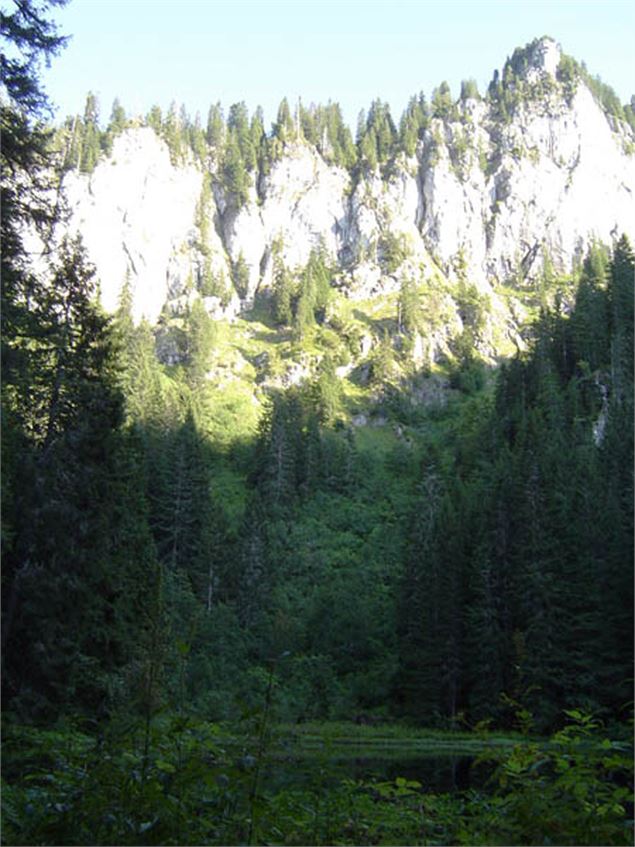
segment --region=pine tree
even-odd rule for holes
[[[359,158],[368,165],[371,170],[375,170],[378,164],[377,151],[377,144],[374,131],[370,130],[363,135],[359,149]]]
[[[125,128],[126,122],[126,114],[124,109],[120,102],[119,98],[115,98],[112,105],[111,115],[109,125],[109,129],[115,134],[119,133]]]
[[[65,143],[63,165],[63,170],[71,170],[79,167],[81,161],[83,137],[83,124],[79,115],[74,115],[76,116],[67,118],[64,129],[66,138]]]
[[[46,5],[26,0],[10,14],[3,12],[0,21],[3,35],[9,47],[1,56],[3,82],[7,95],[0,104],[2,143],[0,150],[1,205],[0,228],[2,247],[0,254],[0,274],[1,292],[0,319],[2,354],[2,453],[4,461],[2,479],[2,532],[3,552],[8,550],[14,538],[13,525],[19,510],[16,503],[18,489],[17,474],[31,450],[29,434],[33,376],[37,370],[42,344],[31,340],[40,338],[39,310],[46,291],[41,279],[30,268],[23,240],[23,232],[34,227],[46,244],[59,210],[49,207],[50,193],[54,186],[49,150],[49,133],[43,129],[43,120],[50,111],[49,103],[38,76],[40,58],[50,61],[64,46],[65,39],[59,36],[55,24],[46,16],[49,10]]]
[[[114,99],[112,107],[110,120],[102,139],[102,146],[107,155],[111,154],[114,139],[126,128],[127,124],[126,113],[118,98]]]
[[[363,112],[358,116],[357,143],[360,157],[373,169],[380,165],[386,164],[396,151],[397,131],[391,117],[388,104],[376,99],[371,105],[368,114],[365,118]]]
[[[122,433],[123,408],[117,359],[117,345],[108,320],[97,307],[94,277],[79,243],[62,243],[46,281],[30,271],[19,234],[25,224],[38,227],[45,237],[58,211],[47,206],[51,196],[47,182],[46,134],[32,127],[47,107],[36,73],[37,56],[54,54],[63,43],[45,16],[49,4],[23,0],[12,15],[1,15],[4,35],[17,39],[18,49],[13,58],[2,57],[4,81],[13,101],[2,105],[3,130],[2,305],[4,445],[9,440],[18,451],[10,462],[11,480],[3,480],[3,491],[11,496],[2,506],[11,517],[11,529],[3,524],[3,541],[8,541],[3,562],[3,684],[6,704],[30,717],[58,716],[64,708],[87,709],[93,717],[103,715],[115,680],[133,658],[140,634],[138,624],[144,589],[154,561],[139,490],[138,452]],[[96,124],[96,113],[89,107],[86,118]]]
[[[277,394],[271,400],[261,420],[254,477],[264,504],[274,512],[286,509],[293,501],[296,495],[298,486],[303,424],[303,410],[298,396],[290,391],[283,394]]]
[[[414,155],[417,143],[422,136],[423,130],[427,127],[429,116],[425,96],[422,94],[411,98],[406,109],[401,118],[399,132],[399,142],[401,147],[408,157]]]
[[[308,109],[300,102],[299,109],[299,118],[300,128],[303,138],[310,144],[318,148],[321,140],[320,133],[320,128],[316,116],[314,108]]]
[[[213,148],[217,157],[224,142],[225,128],[222,110],[219,102],[209,107],[206,132],[206,141],[210,148]]]
[[[246,166],[235,133],[231,132],[224,154],[222,172],[224,187],[234,196],[237,207],[239,208],[248,202],[250,181]]]
[[[378,100],[371,105],[368,118],[369,125],[375,129],[378,160],[382,163],[387,162],[394,152],[394,145],[396,138],[396,129],[390,113],[389,106]]]
[[[161,109],[158,105],[154,104],[151,108],[146,117],[146,124],[153,129],[157,136],[161,136],[163,129],[163,117]]]
[[[391,336],[385,332],[371,355],[371,368],[370,377],[371,383],[375,386],[383,386],[391,381],[394,376],[395,368],[395,356]]]
[[[344,122],[339,104],[329,102],[325,111],[326,131],[331,153],[326,159],[349,170],[353,168],[356,162],[357,154],[349,128]]]
[[[326,425],[333,425],[340,408],[341,394],[341,385],[336,373],[335,365],[331,356],[326,354],[320,364],[316,380],[312,388],[312,399],[316,417],[319,422]]]
[[[250,172],[256,168],[257,162],[257,149],[254,145],[254,139],[252,135],[252,129],[250,125],[248,111],[245,102],[241,102],[231,105],[227,122],[227,128],[229,137],[237,145],[244,168]]]
[[[249,293],[249,285],[250,277],[249,268],[244,257],[242,250],[232,268],[232,280],[237,294],[243,299],[247,297]]]
[[[206,140],[206,135],[202,127],[200,114],[198,111],[195,116],[194,121],[190,123],[187,129],[187,142],[195,157],[200,163],[205,164],[207,160],[208,150]]]
[[[199,389],[204,385],[208,368],[212,348],[214,343],[215,331],[213,322],[207,313],[201,299],[196,299],[192,305],[187,318],[187,337],[188,341],[187,354],[187,370],[188,380],[193,389]]]
[[[449,84],[444,80],[433,92],[431,102],[431,109],[432,117],[447,120],[452,119],[454,114],[454,105]]]
[[[252,147],[256,154],[257,158],[260,158],[265,138],[264,116],[262,108],[259,106],[253,114],[250,125],[250,138]]]
[[[151,328],[145,320],[133,328],[126,340],[125,365],[123,369],[123,380],[128,420],[135,422],[144,428],[157,426],[164,414],[160,369],[155,352],[155,339]]]
[[[160,561],[172,571],[181,570],[186,573],[197,549],[198,539],[196,515],[196,478],[201,465],[199,450],[199,442],[192,413],[188,412],[185,421],[177,427],[164,433],[157,432],[154,436],[154,447],[150,456],[152,460],[152,471],[148,479],[151,508],[150,521]]]
[[[177,165],[180,161],[183,154],[182,135],[182,128],[177,109],[176,101],[172,101],[162,127],[162,135],[166,142],[169,148],[171,161],[173,165]]]
[[[461,81],[461,88],[460,99],[464,102],[470,99],[480,100],[480,96],[477,83],[474,79],[469,79]]]
[[[618,406],[626,403],[631,393],[633,377],[633,293],[634,283],[633,268],[634,262],[633,251],[627,237],[622,235],[615,248],[611,268],[608,293],[609,299],[611,336],[611,370],[612,384],[615,402]]]
[[[179,115],[177,123],[179,136],[179,142],[183,155],[189,148],[191,151],[191,143],[193,124],[185,104],[181,104],[179,111]]]
[[[81,155],[80,166],[80,171],[87,173],[91,173],[94,169],[99,158],[101,147],[101,135],[99,127],[99,106],[96,96],[91,92],[89,92],[86,99],[83,120]]]
[[[622,236],[615,245],[610,269],[607,293],[611,331],[609,360],[610,386],[608,401],[608,420],[600,454],[602,470],[599,499],[603,504],[603,550],[604,568],[602,618],[606,623],[608,613],[611,626],[604,626],[605,660],[610,675],[607,681],[616,696],[624,698],[632,679],[633,645],[626,632],[632,630],[633,592],[632,570],[633,552],[633,421],[634,411],[633,348],[634,324],[633,309],[635,270],[633,251],[626,236]]]
[[[44,335],[36,342],[43,352],[38,362],[36,395],[40,402],[23,413],[32,446],[29,464],[22,469],[19,507],[10,567],[9,620],[5,633],[13,658],[7,664],[8,690],[26,710],[74,698],[78,704],[95,704],[105,696],[108,676],[125,658],[131,645],[123,631],[112,623],[112,609],[117,617],[121,595],[116,587],[117,574],[110,569],[119,538],[115,530],[126,513],[114,514],[119,505],[111,496],[121,450],[120,430],[123,418],[123,405],[119,390],[114,344],[107,320],[94,305],[94,281],[77,245],[65,245],[39,316]]]
[[[574,346],[576,362],[585,362],[590,371],[595,371],[608,363],[609,330],[610,326],[606,293],[609,259],[605,252],[596,245],[592,247],[584,262],[576,294],[576,306],[571,317],[571,333]]]
[[[297,337],[301,339],[315,324],[316,285],[315,280],[310,268],[307,266],[302,273],[300,280],[297,302],[295,307],[294,318],[294,329]]]
[[[295,286],[290,271],[285,267],[282,257],[283,244],[281,238],[275,240],[272,246],[273,268],[272,301],[273,318],[280,325],[290,325],[293,317],[292,304],[295,291]]]
[[[294,139],[296,132],[295,126],[286,96],[281,102],[278,111],[276,120],[273,127],[273,135],[283,144],[287,143]]]

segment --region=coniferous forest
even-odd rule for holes
[[[66,240],[50,252],[46,277],[32,268],[25,232],[35,228],[45,242],[62,212],[52,200],[60,131],[51,129],[36,63],[64,47],[46,5],[25,0],[2,18],[3,35],[20,51],[2,59],[7,98],[2,100],[2,824],[4,844],[632,844],[633,554],[633,249],[624,235],[609,246],[590,242],[585,258],[527,328],[528,348],[494,368],[484,365],[465,332],[451,368],[452,397],[439,408],[415,408],[395,373],[394,346],[378,344],[369,376],[376,412],[391,430],[351,427],[334,362],[327,354],[309,380],[270,393],[254,435],[237,437],[205,376],[219,330],[196,303],[177,332],[183,354],[178,364],[163,364],[156,355],[156,328],[133,320],[130,288],[124,285],[117,313],[108,316],[99,306],[96,277],[79,240]],[[324,320],[330,270],[316,253],[298,286],[279,271],[267,310],[271,330],[303,334]],[[306,132],[324,137],[318,117],[336,141],[329,149],[349,167],[397,142],[397,131],[377,103],[356,145],[332,108],[303,116]],[[223,172],[240,199],[242,179],[293,130],[283,112],[266,144],[240,144],[241,115],[234,111]],[[405,286],[396,327],[406,342],[417,319],[416,295]],[[443,786],[412,760],[441,762]],[[413,104],[402,120],[402,138],[418,131]],[[346,746],[354,752],[354,769],[341,766]],[[92,154],[85,136],[75,167]]]

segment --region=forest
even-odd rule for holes
[[[108,316],[99,305],[97,280],[79,239],[52,249],[46,280],[29,263],[25,228],[49,235],[61,211],[50,202],[62,137],[73,166],[90,167],[85,119],[82,154],[75,126],[52,130],[36,63],[64,46],[43,5],[26,0],[2,18],[3,34],[22,51],[19,59],[2,58],[8,101],[2,100],[2,839],[5,844],[629,844],[633,836],[632,688],[633,684],[633,250],[625,235],[610,245],[589,242],[585,258],[566,280],[554,280],[527,332],[528,347],[494,368],[482,361],[474,344],[479,305],[466,282],[463,303],[475,313],[446,368],[453,394],[439,407],[414,406],[389,334],[373,353],[366,417],[378,426],[353,426],[336,369],[332,342],[316,372],[299,385],[271,391],[253,428],[241,427],[205,376],[224,331],[195,303],[177,329],[133,322],[130,287],[124,284],[117,313]],[[303,345],[341,334],[342,323],[326,309],[331,269],[317,252],[298,281],[278,273],[271,297],[255,306],[253,319]],[[330,153],[352,167],[359,156],[387,162],[379,126],[396,128],[376,104],[355,145],[333,107],[301,115],[304,137],[331,138]],[[440,787],[405,763],[419,750],[450,752],[471,764],[469,783]],[[208,131],[230,132],[221,167],[238,199],[252,168],[241,143],[239,108],[225,125],[211,114]],[[404,284],[393,329],[406,347],[422,315],[417,293]],[[183,355],[177,364],[161,362],[156,349],[162,331],[174,335]],[[292,128],[283,114],[266,144],[270,153]],[[347,743],[356,754],[354,771],[334,766]],[[432,99],[441,109],[445,88]]]

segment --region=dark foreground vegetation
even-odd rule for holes
[[[65,244],[53,258],[49,285],[30,269],[22,232],[25,223],[46,233],[55,220],[45,173],[49,135],[38,125],[44,103],[32,62],[61,45],[36,3],[24,1],[2,26],[26,58],[3,66],[11,101],[2,105],[3,583],[3,839],[6,844],[29,844],[434,843],[619,844],[632,842],[632,676],[633,252],[625,237],[608,249],[593,244],[575,278],[575,296],[541,311],[529,349],[488,378],[474,351],[465,347],[453,365],[457,397],[440,411],[417,411],[377,357],[374,413],[391,427],[350,428],[334,371],[327,365],[306,385],[271,395],[254,438],[234,438],[232,410],[219,405],[205,378],[215,328],[193,308],[184,336],[187,352],[182,364],[167,368],[157,362],[151,328],[133,325],[126,289],[114,320],[100,313],[94,279],[79,244]],[[356,721],[355,743],[432,750],[445,731],[472,731],[450,741],[491,762],[481,785],[447,793],[409,776],[344,776],[331,770],[333,746],[346,731],[319,725],[316,743],[326,751],[299,777],[307,721]]]
[[[625,808],[630,802],[630,738],[609,740],[590,717],[572,712],[568,726],[546,742],[522,738],[492,740],[486,735],[449,741],[460,749],[462,742],[481,752],[474,768],[489,766],[483,787],[441,794],[415,778],[345,777],[332,771],[331,759],[335,750],[327,745],[322,759],[303,769],[301,753],[261,722],[245,735],[229,738],[219,727],[175,715],[156,719],[149,727],[129,721],[104,724],[95,735],[65,727],[46,730],[22,726],[5,728],[3,814],[4,844],[426,844],[629,844],[633,833],[625,818]],[[442,737],[412,738],[402,732],[404,747],[448,742]],[[356,743],[358,750],[373,746],[374,731]]]

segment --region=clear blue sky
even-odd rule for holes
[[[635,2],[616,0],[566,2],[559,0],[460,2],[425,2],[421,0],[276,0],[232,0],[72,0],[66,8],[53,13],[61,32],[73,36],[68,47],[44,74],[45,86],[61,117],[82,110],[86,93],[92,89],[100,99],[102,118],[109,118],[113,99],[118,96],[128,113],[146,112],[154,102],[166,109],[172,100],[185,104],[192,115],[199,109],[204,121],[210,104],[219,100],[226,109],[234,102],[245,100],[251,113],[257,105],[263,106],[267,127],[274,118],[283,95],[294,101],[300,96],[305,104],[335,100],[341,104],[345,118],[354,128],[358,112],[377,97],[389,102],[394,119],[398,119],[410,96],[422,90],[427,95],[445,78],[457,96],[461,80],[472,76],[484,92],[495,68],[500,68],[514,49],[543,34],[554,36],[566,50],[614,88],[625,103],[635,91]]]

